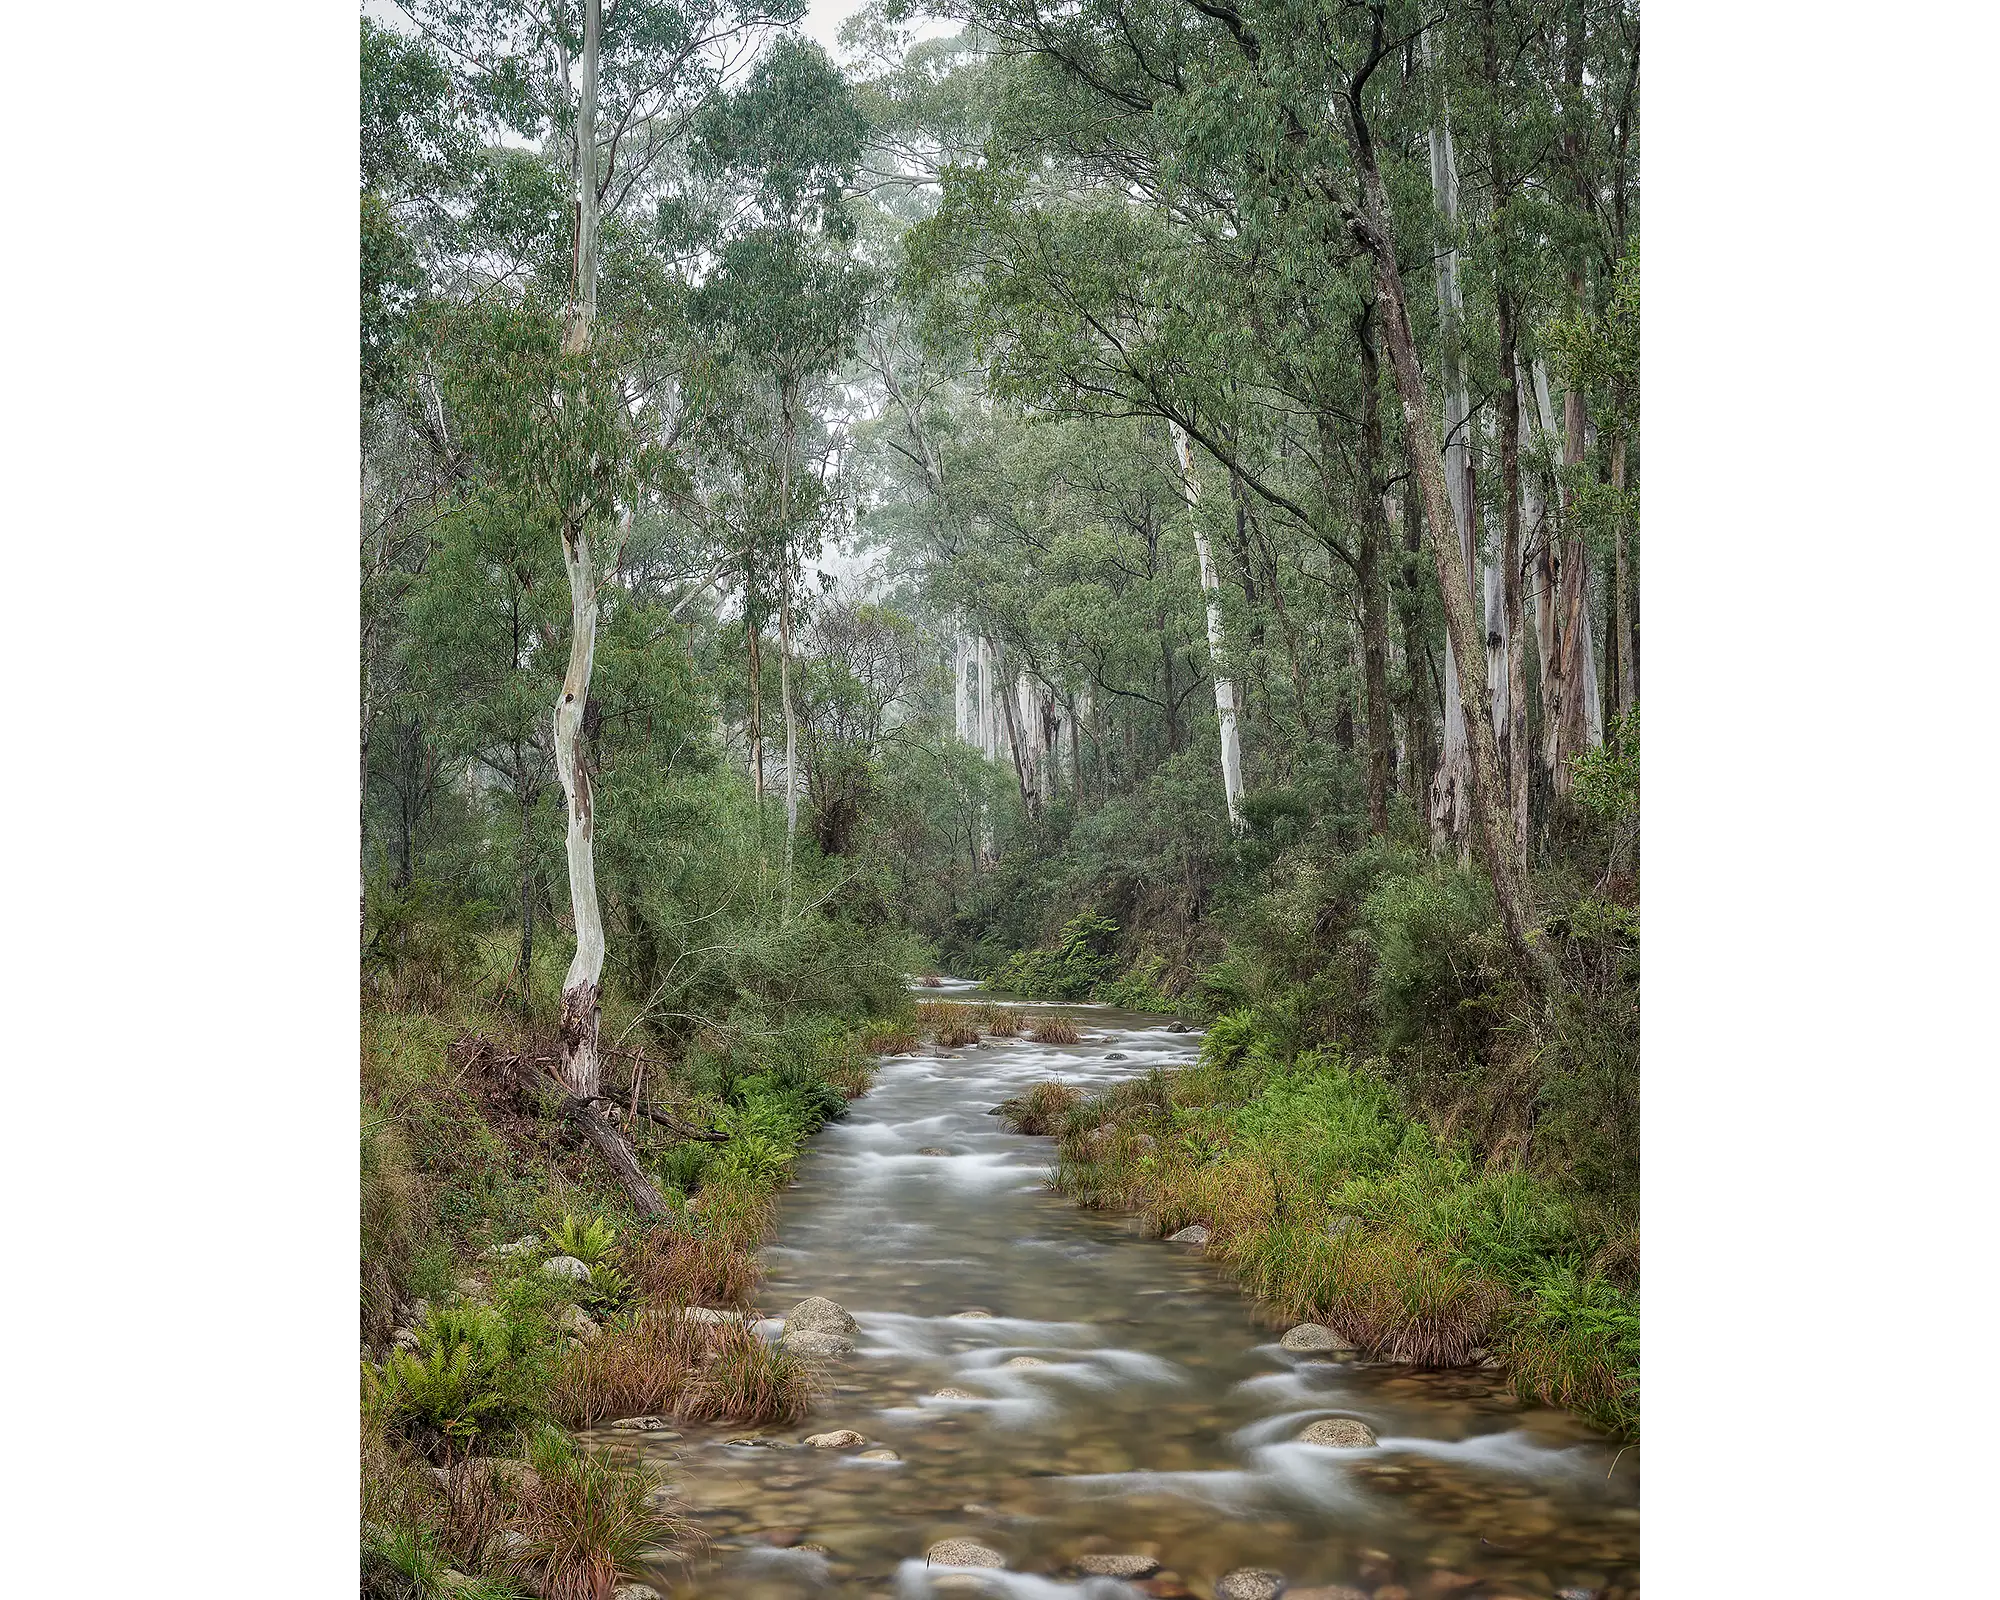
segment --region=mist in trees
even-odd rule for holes
[[[924,12],[877,2],[847,20],[839,64],[797,33],[797,5],[414,0],[404,27],[362,22],[361,246],[363,935],[377,946],[413,895],[452,905],[516,950],[509,1002],[533,1014],[537,962],[568,961],[556,1025],[571,1093],[592,1101],[603,983],[640,997],[643,1032],[669,1049],[832,928],[912,930],[942,963],[977,972],[1047,940],[1087,901],[1122,926],[1124,958],[1187,994],[1267,921],[1362,858],[1476,882],[1527,1015],[1568,1015],[1588,905],[1637,910],[1634,842],[1639,678],[1638,13],[1626,0],[1326,5],[939,0]]]

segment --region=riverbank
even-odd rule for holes
[[[1278,1055],[1246,1013],[1216,1023],[1194,1067],[1152,1073],[1089,1097],[1058,1081],[1043,1085],[1008,1107],[1012,1126],[1058,1137],[1059,1160],[1051,1186],[1088,1208],[1136,1212],[1152,1236],[1176,1238],[1230,1270],[1246,1290],[1284,1317],[1326,1324],[1368,1357],[1431,1369],[1504,1369],[1522,1398],[1571,1409],[1616,1438],[1636,1441],[1639,1428],[1637,1229],[1512,1162],[1476,1160],[1468,1146],[1405,1114],[1390,1086],[1372,1067],[1329,1047]]]
[[[600,1157],[562,1117],[560,1101],[518,1065],[546,1053],[558,973],[538,970],[525,1021],[474,961],[447,980],[402,984],[363,1003],[361,1082],[362,1594],[393,1600],[443,1595],[580,1600],[693,1547],[674,1495],[658,1473],[575,1445],[569,1431],[636,1416],[755,1424],[796,1420],[810,1409],[823,1381],[805,1352],[751,1332],[759,1273],[756,1256],[803,1143],[870,1084],[877,1052],[913,1043],[905,1012],[875,1019],[798,1009],[781,1023],[741,1017],[661,1061],[615,1043],[633,1021],[614,996],[605,1005],[606,1086],[635,1153],[675,1213],[666,1223],[642,1221]],[[492,940],[487,965],[504,974],[504,934]]]

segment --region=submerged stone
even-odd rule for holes
[[[988,1568],[1003,1568],[1006,1564],[1004,1555],[991,1548],[970,1540],[960,1539],[947,1539],[934,1544],[926,1551],[926,1563],[936,1565]]]
[[[1194,1224],[1168,1236],[1168,1242],[1180,1243],[1205,1246],[1210,1241],[1211,1233],[1207,1226],[1200,1224]]]
[[[804,1441],[807,1446],[818,1449],[843,1449],[865,1444],[865,1436],[852,1429],[840,1429],[808,1436]]]
[[[1136,1553],[1083,1555],[1077,1558],[1072,1564],[1077,1571],[1086,1575],[1132,1580],[1148,1577],[1160,1570],[1160,1563],[1152,1557]]]
[[[1271,1569],[1239,1568],[1225,1574],[1217,1581],[1215,1591],[1217,1600],[1275,1600],[1284,1588],[1284,1575]]]
[[[1370,1427],[1357,1419],[1346,1417],[1332,1417],[1315,1421],[1297,1435],[1298,1442],[1324,1447],[1341,1448],[1362,1448],[1375,1446],[1378,1439]]]

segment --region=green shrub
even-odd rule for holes
[[[616,1224],[601,1216],[580,1218],[565,1212],[559,1225],[545,1230],[548,1243],[557,1254],[570,1256],[592,1267],[603,1261],[615,1245],[617,1234]]]
[[[520,1359],[527,1355],[532,1338],[493,1307],[463,1303],[432,1310],[416,1328],[417,1349],[394,1349],[383,1365],[363,1364],[364,1409],[388,1434],[404,1439],[434,1458],[466,1453],[474,1444],[509,1437],[534,1413],[532,1365]]]
[[[1066,922],[1053,947],[1017,952],[988,979],[988,988],[1036,999],[1079,1000],[1089,996],[1097,984],[1109,977],[1113,963],[1109,950],[1119,931],[1119,924],[1101,915],[1085,913]]]
[[[1413,876],[1387,878],[1374,889],[1363,907],[1362,920],[1375,956],[1373,999],[1385,1046],[1395,1050],[1433,1039],[1452,1057],[1470,1058],[1482,1055],[1497,1015],[1497,996],[1503,972],[1502,945],[1491,889],[1483,875],[1454,869],[1436,869]]]

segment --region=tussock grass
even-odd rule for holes
[[[969,1017],[961,1016],[938,1023],[933,1035],[934,1041],[938,1046],[946,1048],[959,1048],[976,1043],[980,1037],[980,1030],[976,1021]]]
[[[632,1277],[648,1300],[663,1306],[711,1305],[739,1307],[747,1305],[760,1277],[755,1258],[732,1239],[672,1226],[654,1227],[630,1255]]]
[[[1035,1042],[1047,1044],[1068,1045],[1076,1044],[1081,1038],[1080,1032],[1072,1021],[1064,1017],[1053,1015],[1044,1015],[1035,1017],[1030,1028],[1030,1036]]]
[[[915,1029],[896,1024],[874,1024],[863,1033],[861,1041],[863,1049],[877,1056],[905,1054],[917,1049],[921,1041],[920,1035]]]
[[[558,1434],[546,1432],[538,1438],[530,1457],[541,1483],[525,1499],[515,1524],[523,1542],[506,1560],[506,1569],[545,1600],[604,1600],[618,1583],[647,1577],[646,1553],[662,1548],[686,1550],[699,1538],[691,1524],[676,1514],[662,1494],[662,1479],[644,1464],[624,1464],[579,1448]]]
[[[995,1038],[1013,1038],[1018,1036],[1021,1030],[1021,1018],[1013,1008],[1001,1006],[991,1006],[987,1008],[986,1032]]]
[[[747,1326],[725,1324],[713,1329],[710,1356],[693,1390],[684,1402],[681,1414],[691,1420],[722,1420],[765,1423],[795,1421],[809,1413],[819,1388],[810,1365],[792,1350],[763,1340]]]
[[[1008,1103],[1005,1119],[1014,1132],[1032,1135],[1046,1135],[1058,1132],[1069,1112],[1083,1100],[1082,1092],[1074,1086],[1055,1081],[1047,1081],[1033,1085],[1022,1097]]]
[[[915,1008],[916,1024],[920,1030],[929,1031],[955,1018],[962,1016],[967,1008],[956,1003],[940,1001],[919,1001]]]
[[[549,1412],[569,1427],[587,1428],[628,1416],[678,1414],[696,1383],[709,1346],[704,1325],[685,1321],[672,1309],[645,1311],[607,1327],[594,1341],[568,1353],[552,1377],[546,1394]]]

